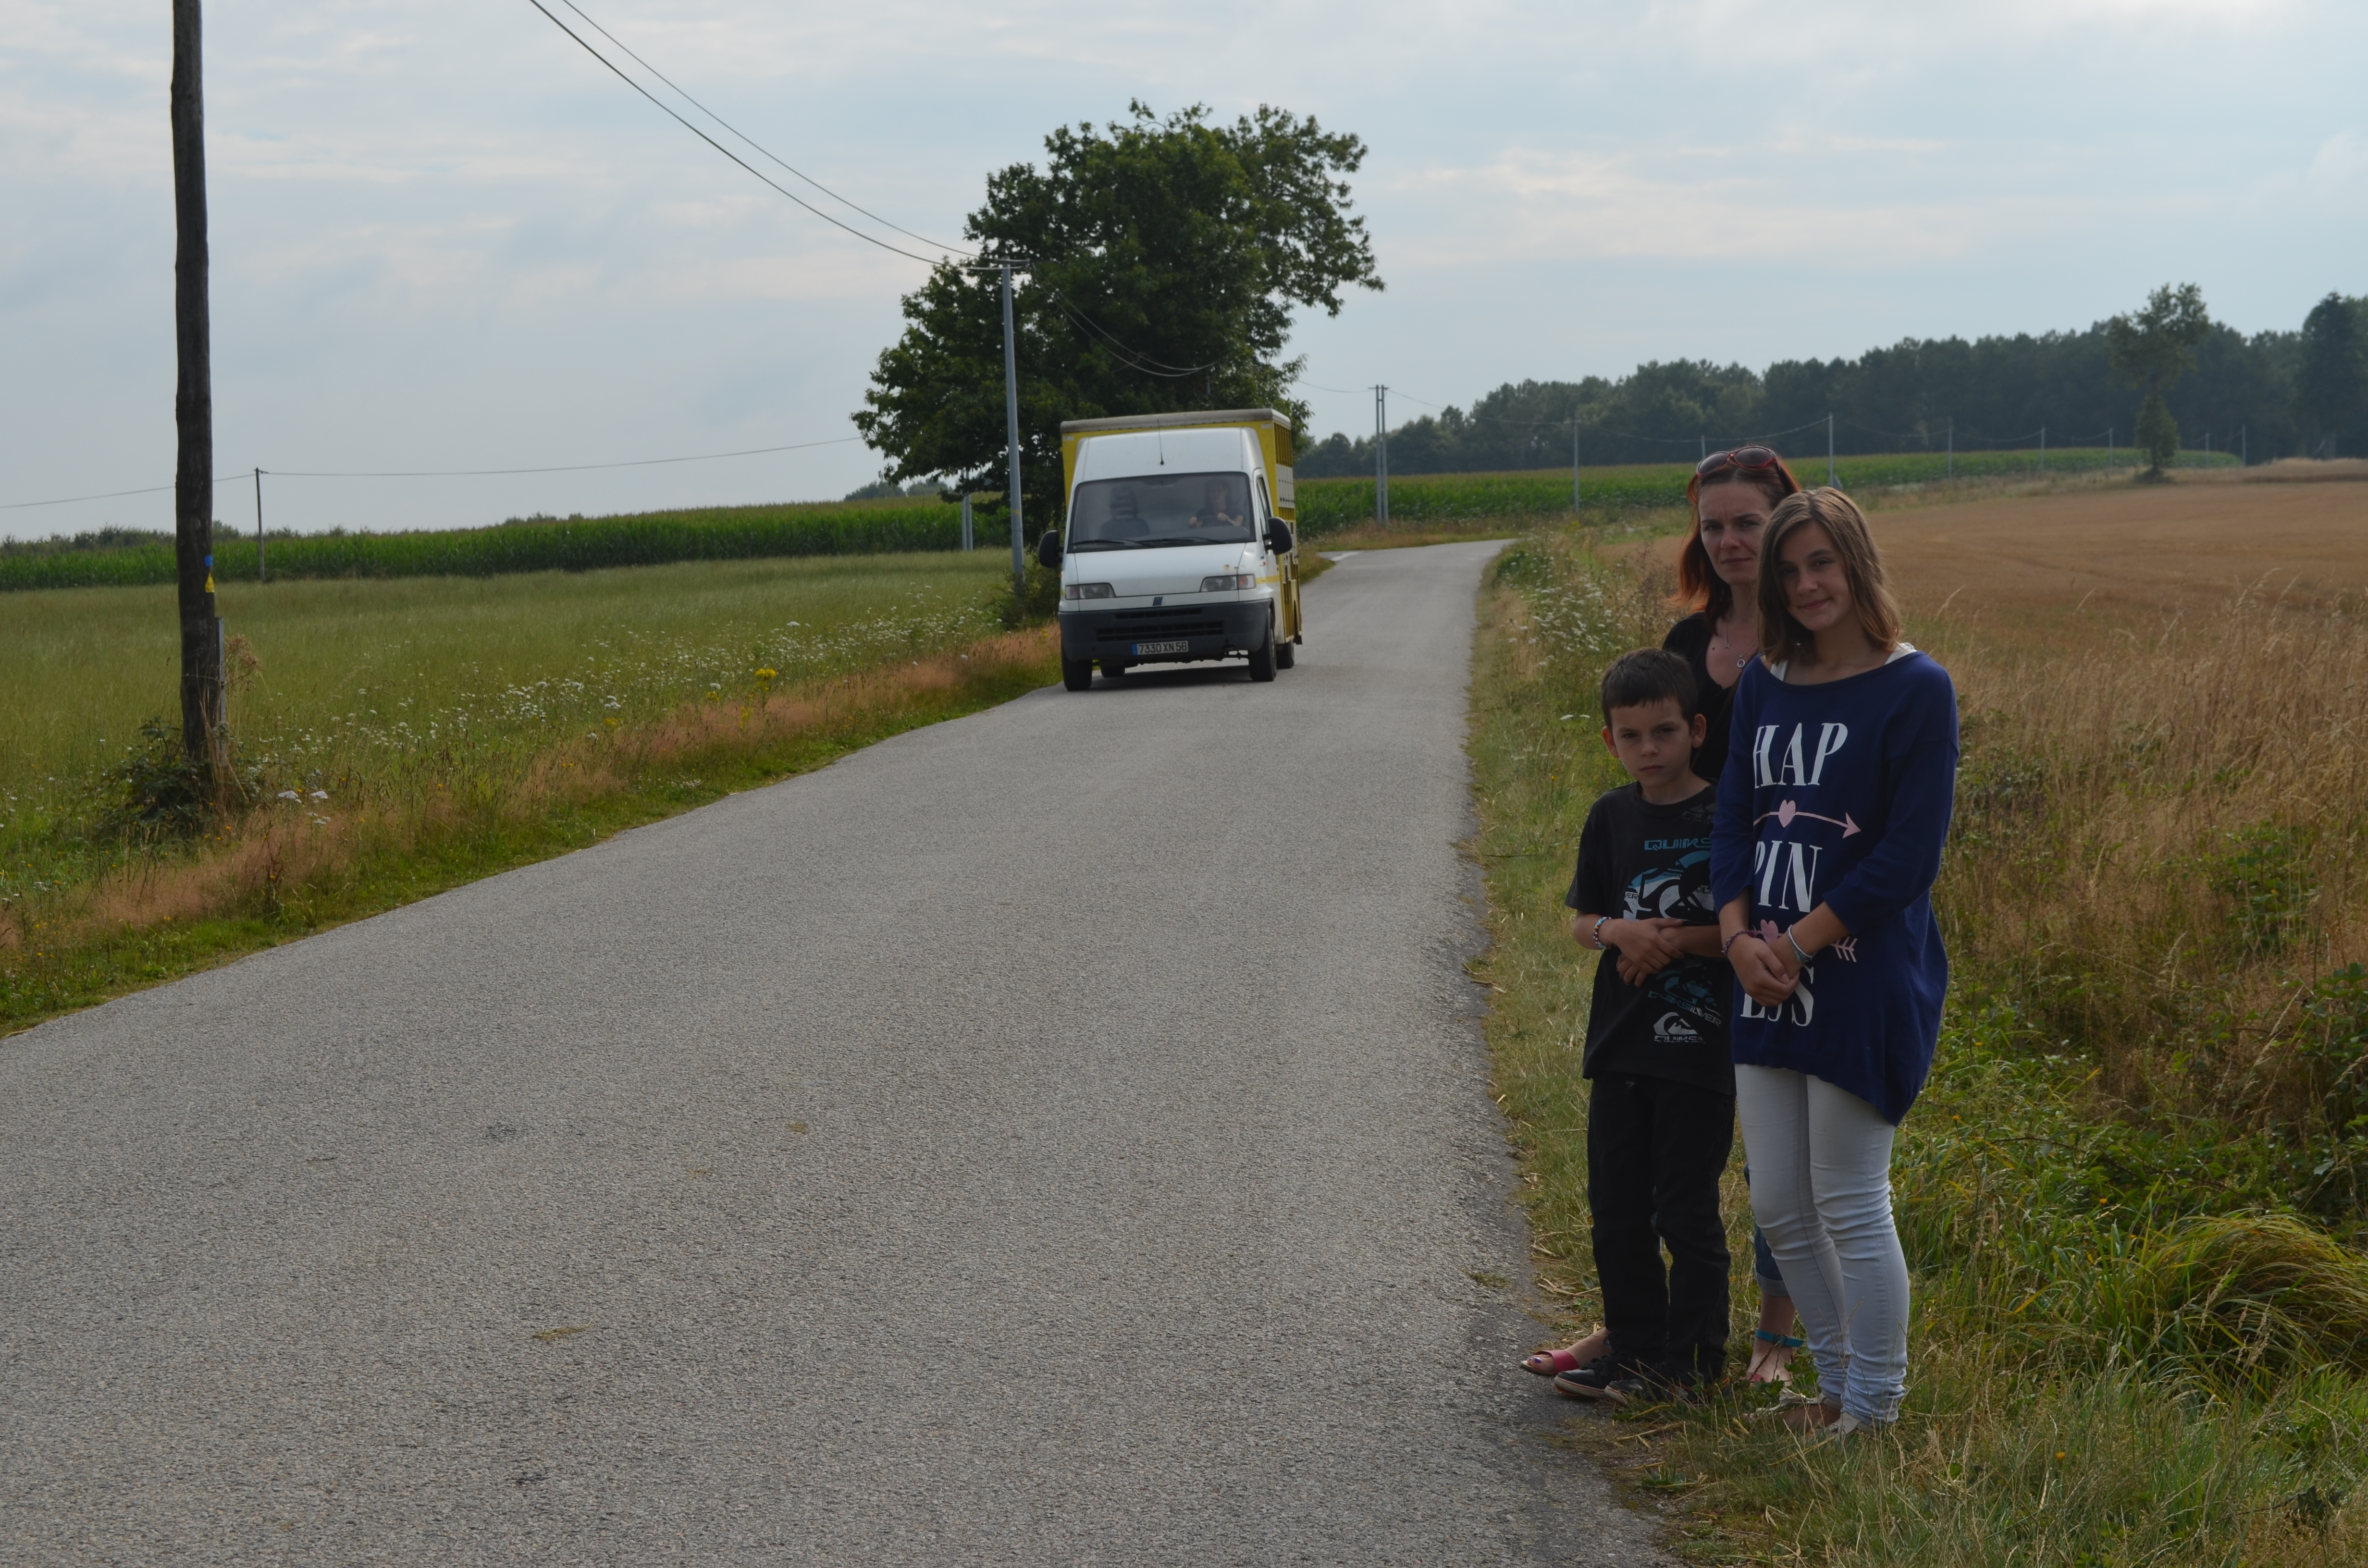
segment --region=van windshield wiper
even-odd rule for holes
[[[1245,540],[1213,538],[1204,535],[1187,535],[1183,536],[1154,536],[1136,542],[1144,545],[1239,544]]]
[[[1094,550],[1131,549],[1139,547],[1138,542],[1133,540],[1096,539],[1072,542],[1068,547],[1070,553]]]

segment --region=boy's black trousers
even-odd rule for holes
[[[1728,1252],[1719,1203],[1719,1183],[1732,1149],[1735,1123],[1734,1096],[1667,1079],[1610,1072],[1593,1081],[1588,1123],[1588,1187],[1594,1256],[1612,1354],[1682,1381],[1712,1381],[1724,1374],[1729,1328]]]

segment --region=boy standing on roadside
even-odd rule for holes
[[[1607,669],[1600,694],[1605,741],[1634,782],[1604,794],[1588,816],[1567,904],[1575,911],[1574,937],[1600,954],[1581,1072],[1592,1084],[1588,1119],[1588,1199],[1609,1346],[1594,1360],[1554,1377],[1558,1392],[1622,1404],[1646,1397],[1689,1397],[1724,1379],[1728,1332],[1728,1256],[1718,1190],[1735,1135],[1735,1084],[1727,1035],[1730,971],[1722,960],[1708,864],[1716,790],[1691,771],[1691,758],[1705,730],[1695,683],[1685,661],[1660,649],[1624,654]]]

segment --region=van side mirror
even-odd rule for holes
[[[1063,550],[1059,530],[1049,530],[1041,538],[1036,553],[1040,564],[1048,569],[1057,569],[1063,561]]]
[[[1280,555],[1291,553],[1294,546],[1294,540],[1289,525],[1279,517],[1270,517],[1268,522],[1266,539],[1267,547],[1274,553]]]

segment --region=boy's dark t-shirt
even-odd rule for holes
[[[1654,806],[1634,783],[1606,793],[1593,807],[1585,824],[1573,883],[1565,902],[1571,908],[1626,920],[1669,916],[1694,926],[1717,926],[1711,889],[1710,849],[1717,791],[1710,786],[1680,803]],[[1581,1070],[1588,1079],[1616,1073],[1668,1079],[1732,1095],[1734,1084],[1727,1029],[1732,970],[1718,960],[1686,955],[1634,987],[1618,975],[1616,949],[1607,949],[1599,960]]]

